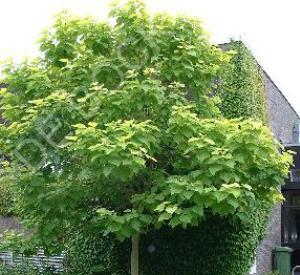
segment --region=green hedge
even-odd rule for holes
[[[223,217],[211,215],[196,228],[192,227],[185,229],[177,229],[163,228],[159,231],[154,231],[141,238],[140,249],[140,267],[142,275],[234,275],[242,275],[249,271],[254,258],[257,245],[262,240],[267,219],[267,209],[263,207],[250,214],[252,218],[249,222],[243,223],[239,220],[233,217]],[[67,274],[90,275],[129,275],[130,265],[130,242],[128,241],[121,243],[109,237],[105,237],[100,233],[94,235],[79,233],[74,236],[73,240],[69,242],[68,255],[66,263]]]
[[[174,230],[164,229],[157,233],[150,234],[143,240],[141,252],[141,266],[144,275],[212,275],[240,275],[245,274],[249,271],[254,259],[255,250],[259,242],[263,236],[266,219],[266,211],[259,210],[252,213],[252,221],[246,224],[241,222],[233,217],[228,217],[212,216],[200,224],[198,228],[178,229]],[[149,251],[153,250],[155,246],[155,251],[151,253]]]
[[[63,273],[57,273],[51,268],[47,266],[41,267],[43,268],[38,268],[29,264],[24,263],[23,265],[15,266],[16,267],[11,267],[3,265],[1,266],[0,264],[0,275],[63,275]]]
[[[101,231],[92,231],[94,232],[79,230],[71,234],[67,242],[66,251],[66,255],[64,264],[65,268],[65,275],[124,275],[128,274],[130,258],[130,247],[129,242],[125,242],[121,243],[112,237],[110,236],[104,236]]]
[[[14,194],[13,187],[11,183],[12,182],[8,180],[8,176],[1,173],[0,174],[0,216],[8,216],[13,215],[14,211],[14,206],[15,208],[14,201]]]

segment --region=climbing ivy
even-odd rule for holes
[[[222,46],[225,51],[233,51],[234,53],[229,64],[224,66],[220,76],[219,89],[219,95],[221,99],[220,109],[223,115],[228,118],[235,118],[239,117],[248,118],[252,118],[256,120],[260,120],[266,123],[267,119],[265,100],[265,94],[264,83],[262,74],[262,70],[252,55],[249,49],[240,41],[231,41],[230,43]]]

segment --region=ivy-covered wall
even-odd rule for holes
[[[235,52],[228,66],[224,67],[223,71],[220,77],[220,84],[219,95],[221,99],[220,109],[223,115],[228,118],[235,118],[239,117],[248,118],[252,118],[267,123],[267,118],[265,92],[262,70],[247,47],[240,41],[231,41],[230,43],[220,46],[225,50],[229,50]]]

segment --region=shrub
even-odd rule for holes
[[[254,259],[256,247],[262,239],[266,220],[266,212],[261,210],[257,210],[252,212],[252,219],[247,222],[242,222],[234,217],[223,217],[216,215],[212,215],[200,224],[197,228],[177,229],[176,230],[162,229],[159,234],[154,232],[146,237],[143,243],[142,252],[143,257],[141,265],[145,268],[143,274],[148,275],[156,274],[161,275],[238,275],[247,274]]]
[[[146,275],[239,275],[246,274],[250,268],[255,256],[255,251],[258,244],[262,240],[267,219],[268,207],[262,206],[252,212],[251,217],[247,222],[242,222],[234,216],[223,217],[211,214],[203,221],[196,228],[192,227],[185,229],[180,228],[172,229],[165,227],[158,231],[154,230],[141,238],[140,255],[141,274]],[[118,242],[112,237],[104,237],[102,233],[94,234],[81,231],[73,235],[69,242],[67,253],[66,269],[68,275],[76,274],[81,275],[128,275],[130,268],[130,259],[128,255],[130,250],[130,241]]]
[[[66,249],[66,253],[64,265],[65,269],[65,275],[128,275],[130,268],[130,242],[127,240],[123,242],[118,242],[112,235],[104,236],[102,231],[94,231],[94,232],[82,230],[79,230],[71,234],[67,242]]]
[[[112,275],[112,265],[114,261],[111,254],[113,250],[114,242],[111,237],[104,237],[102,232],[96,232],[92,233],[81,230],[71,234],[68,240],[66,248],[66,255],[64,264],[66,273],[68,275],[93,275],[97,274],[106,275]]]
[[[11,179],[12,175],[8,172],[4,170],[4,172],[1,168],[0,173],[0,216],[8,216],[13,214],[14,212],[14,195],[13,182]],[[1,166],[4,167],[8,164],[4,161]]]
[[[63,273],[61,272],[55,272],[54,269],[46,265],[43,265],[40,267],[39,268],[28,263],[24,263],[24,264],[13,267],[4,265],[0,265],[0,274],[3,275],[59,275],[57,274],[63,275]]]

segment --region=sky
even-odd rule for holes
[[[228,42],[230,38],[242,39],[251,50],[256,59],[273,80],[300,115],[300,95],[298,84],[300,77],[300,53],[299,49],[300,43],[300,18],[299,14],[300,6],[300,0],[168,0],[145,0],[151,13],[164,11],[173,14],[184,14],[199,17],[210,34],[212,43],[221,43]],[[107,18],[111,0],[0,0],[0,60],[12,57],[18,61],[25,57],[31,57],[37,54],[37,41],[42,30],[51,24],[54,15],[65,8],[78,15],[90,15],[103,19]]]

